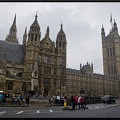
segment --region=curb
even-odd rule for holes
[[[0,105],[0,107],[28,107],[30,106],[24,105]]]
[[[69,107],[66,107],[62,108],[62,110],[73,110],[73,109]]]
[[[73,109],[69,107],[65,107],[61,109],[64,110],[79,110],[77,109]],[[83,109],[90,109],[87,107],[85,108]]]

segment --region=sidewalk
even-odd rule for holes
[[[69,105],[65,107],[64,106],[65,105],[58,105],[54,103],[51,104],[53,105],[50,105],[48,100],[46,99],[41,99],[43,100],[39,99],[32,99],[31,97],[30,102],[30,106],[42,106],[46,107],[59,106],[63,106],[63,108],[63,109],[67,109],[65,110],[70,109],[72,108],[70,107],[69,106]],[[10,102],[12,101],[7,102],[7,104],[3,105],[2,104],[0,100],[0,107],[30,107],[26,105],[25,104],[25,100],[23,100],[23,102],[19,105],[18,103],[17,106],[14,102],[14,104]],[[116,102],[116,104],[120,104],[120,99],[117,99]],[[89,106],[88,104],[87,106]]]
[[[30,106],[52,106],[50,105],[49,105],[49,101],[48,100],[43,98],[42,99],[38,98],[40,99],[31,98],[30,101]],[[23,99],[22,103],[19,104],[19,102],[16,106],[16,103],[12,103],[11,100],[8,100],[6,104],[2,104],[2,101],[0,101],[0,107],[30,107],[25,104],[25,99]],[[52,107],[54,105],[53,103]]]

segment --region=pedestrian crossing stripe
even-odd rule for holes
[[[40,110],[37,110],[37,113],[40,113]]]
[[[54,112],[50,109],[49,111],[52,112]]]
[[[0,111],[0,114],[5,113],[6,113],[6,111],[2,111],[1,113]]]
[[[16,113],[16,114],[20,114],[24,111],[19,111],[21,112]]]

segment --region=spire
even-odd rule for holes
[[[27,28],[26,26],[24,35],[26,36],[27,34]]]
[[[27,28],[26,26],[25,31],[23,37],[23,44],[26,45],[27,35]]]
[[[16,25],[16,15],[15,13],[14,22],[13,20],[13,25]]]
[[[49,38],[49,25],[47,28],[45,37]]]
[[[110,17],[111,29],[112,31],[113,26],[112,17],[112,13],[110,11]]]
[[[38,28],[40,31],[40,27],[37,20],[38,15],[37,17],[37,13],[36,11],[35,19],[33,23],[30,28],[30,29],[33,28]]]
[[[37,20],[37,16],[38,18],[37,13],[36,11],[35,20],[36,22]]]
[[[64,34],[62,22],[61,20],[61,24],[60,27],[61,25],[60,30],[57,36],[61,36],[66,37],[65,32]]]
[[[102,24],[101,35],[105,35],[105,33],[103,25]]]
[[[16,20],[16,13],[15,15],[12,26],[11,27],[9,31],[9,35],[7,35],[6,40],[7,41],[15,43],[18,43],[17,33]]]
[[[115,21],[115,18],[114,21],[114,30],[117,31],[118,31],[117,24]]]
[[[47,28],[47,33],[49,36],[49,25]]]
[[[63,29],[62,20],[61,22],[61,29]]]

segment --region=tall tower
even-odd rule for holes
[[[66,59],[67,51],[66,53],[67,47],[67,43],[66,36],[63,30],[63,26],[61,22],[61,26],[60,30],[57,35],[56,44],[57,58],[57,63],[59,71],[60,79],[59,80],[61,81],[57,82],[61,84],[59,85],[63,88],[61,89],[64,90],[66,89],[64,88],[66,84]]]
[[[101,33],[102,43],[103,59],[104,74],[107,75],[120,76],[120,37],[118,33],[118,30],[117,25],[114,19],[114,23],[112,23],[112,15],[110,21],[112,26],[110,31],[108,35],[106,37],[105,35],[105,31],[103,25],[102,26]]]
[[[8,34],[5,40],[6,41],[13,42],[14,43],[18,43],[17,33],[16,22],[16,13],[14,18],[13,23],[9,31],[9,36]]]
[[[26,47],[25,63],[24,64],[24,75],[23,75],[26,81],[27,83],[28,81],[27,88],[28,90],[32,90],[30,89],[34,87],[31,87],[33,82],[31,81],[31,77],[33,80],[33,72],[35,72],[36,75],[35,75],[37,78],[34,78],[38,81],[38,71],[34,71],[34,70],[35,66],[37,69],[38,64],[38,60],[40,47],[40,40],[41,36],[40,27],[38,23],[37,18],[38,17],[36,13],[35,18],[35,19],[33,23],[30,27],[29,33],[28,35],[28,39]]]

